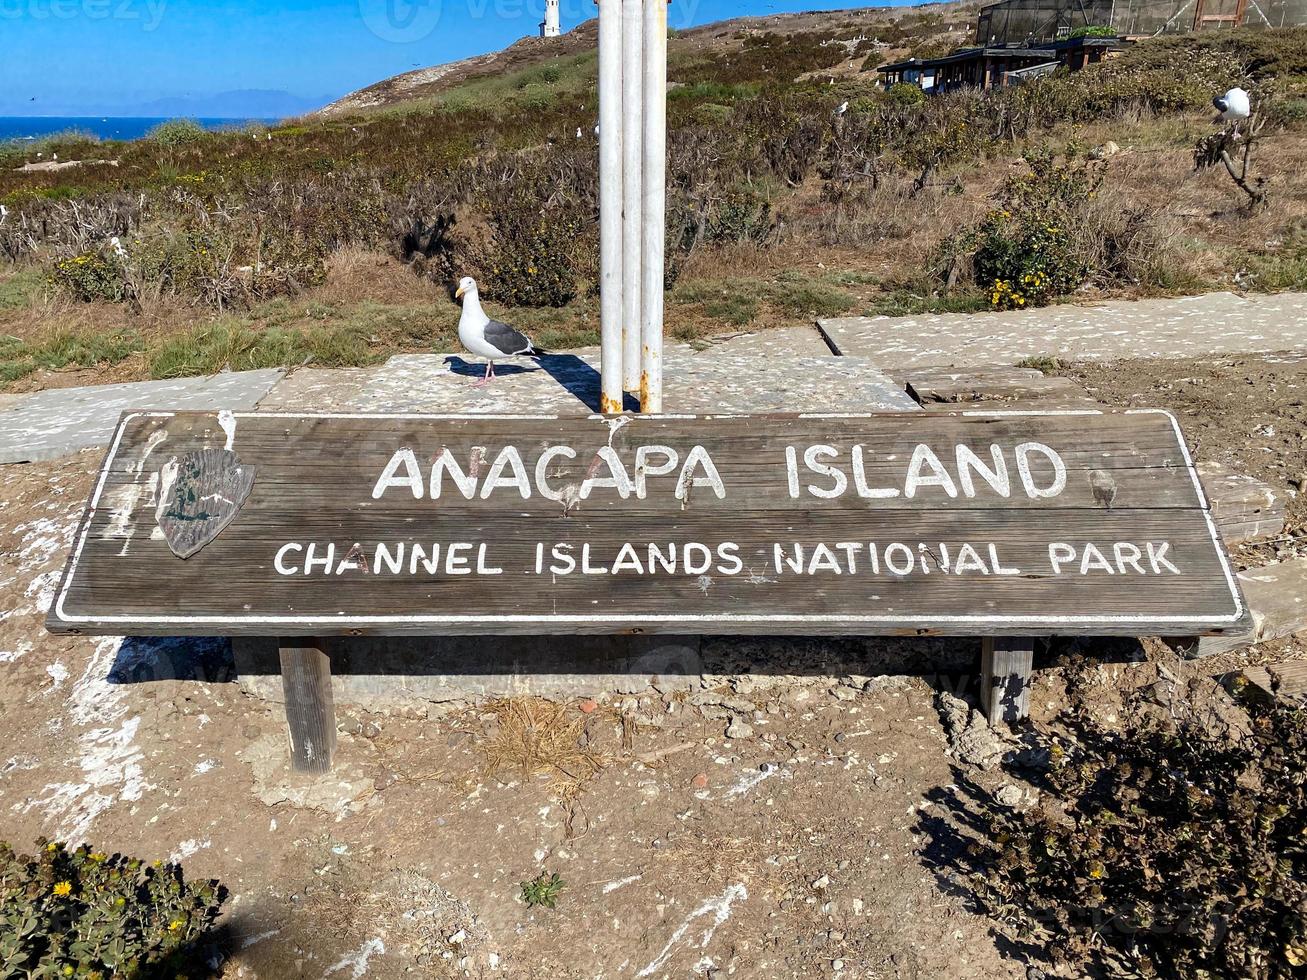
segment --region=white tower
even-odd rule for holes
[[[561,36],[560,4],[559,0],[546,0],[544,21],[540,24],[541,37],[546,38]]]

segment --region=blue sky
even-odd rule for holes
[[[497,49],[524,35],[535,33],[545,0],[0,0],[0,37],[7,52],[0,59],[0,114],[102,114],[115,106],[125,110],[161,97],[200,96],[241,89],[281,90],[312,100],[337,96],[407,70]],[[741,15],[858,7],[857,0],[831,3],[791,0],[672,0],[669,19],[680,28]],[[595,14],[594,0],[562,0],[564,30]]]

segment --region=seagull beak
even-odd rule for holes
[[[465,294],[465,290],[461,285],[456,291],[455,295],[455,299],[462,298]]]

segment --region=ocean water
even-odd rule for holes
[[[101,139],[124,140],[137,140],[168,119],[157,117],[0,117],[0,142],[33,140],[56,133],[74,130],[92,133]],[[238,128],[249,123],[268,123],[268,120],[202,118],[193,120],[208,129]]]

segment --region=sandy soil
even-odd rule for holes
[[[975,645],[956,640],[899,645],[900,676],[881,673],[889,647],[881,642],[722,642],[737,662],[782,667],[718,678],[708,690],[570,702],[555,719],[539,701],[408,707],[369,716],[340,705],[340,761],[331,777],[311,782],[288,774],[281,710],[240,693],[226,642],[51,638],[41,626],[99,455],[90,453],[58,462],[0,469],[0,836],[24,847],[42,833],[146,857],[181,858],[192,875],[221,878],[232,893],[223,922],[224,977],[855,977],[860,978],[1025,977],[1031,964],[1000,925],[969,910],[964,845],[995,805],[1030,806],[1036,797],[1017,758],[1024,742],[988,731],[956,698],[974,682]],[[1108,402],[1130,402],[1134,391],[1180,411],[1202,458],[1229,459],[1284,488],[1303,471],[1302,361],[1242,358],[1182,365],[1172,362],[1072,369]],[[1218,704],[1223,696],[1209,677],[1252,659],[1307,655],[1300,640],[1200,664],[1177,661],[1160,642],[1061,641],[1040,658],[1031,732],[1054,725],[1069,700],[1111,722],[1150,711],[1172,719],[1201,697]],[[556,909],[528,909],[519,885],[545,869],[566,881]],[[562,746],[521,768],[523,735]],[[851,659],[866,663],[866,677],[821,667]],[[1270,548],[1301,544],[1303,509],[1294,499],[1294,539]]]

